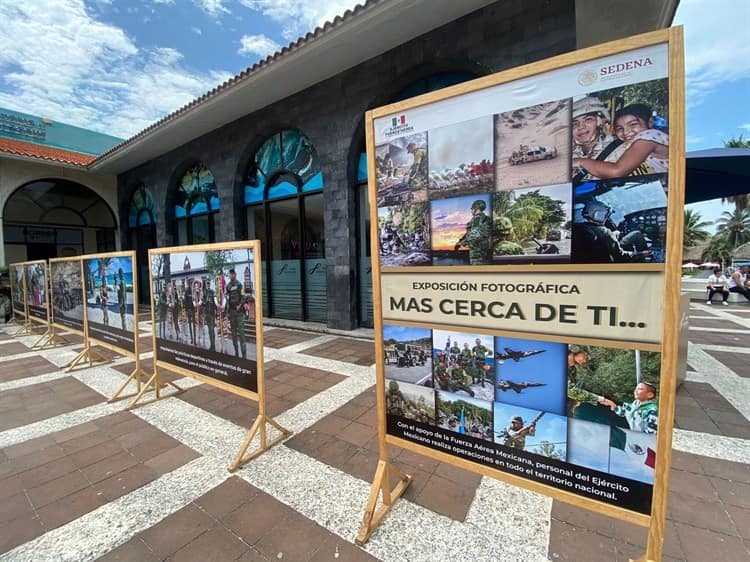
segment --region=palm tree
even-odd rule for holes
[[[730,247],[726,237],[719,235],[715,235],[700,255],[703,261],[713,261],[725,264],[731,262],[732,249]]]
[[[728,202],[729,203],[734,204],[736,209],[745,209],[750,208],[750,194],[739,194],[734,196],[722,197],[721,199],[722,203]],[[726,148],[750,148],[750,139],[745,139],[744,134],[740,134],[738,138],[733,138],[723,143]]]
[[[683,249],[692,247],[704,241],[710,236],[710,232],[705,228],[713,224],[709,221],[703,221],[700,212],[690,209],[685,209],[684,214],[684,228]]]
[[[750,148],[750,139],[744,139],[744,134],[740,134],[739,138],[734,138],[734,137],[729,140],[724,142],[724,146],[727,148]]]
[[[725,211],[717,222],[717,233],[725,236],[731,249],[733,249],[746,242],[750,241],[750,212],[746,209],[735,208],[734,212]]]

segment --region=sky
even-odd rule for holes
[[[22,2],[0,1],[0,106],[122,137],[127,138],[311,30],[357,4],[357,0],[133,0],[29,0]],[[746,92],[750,91],[750,42],[746,39],[750,22],[750,2],[743,0],[681,0],[674,23],[685,25],[687,86],[687,151],[722,146],[724,141],[742,134],[750,137],[750,104],[746,103]],[[703,217],[713,220],[724,210],[715,205],[707,207]]]

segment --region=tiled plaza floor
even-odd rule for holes
[[[284,443],[232,475],[225,470],[258,410],[255,402],[163,370],[164,377],[186,388],[181,395],[126,412],[127,401],[105,402],[136,365],[133,360],[102,349],[111,362],[66,374],[60,370],[82,345],[79,337],[65,347],[39,351],[29,349],[39,336],[11,337],[16,328],[0,329],[0,562],[20,560],[217,560],[356,561],[361,560],[624,561],[644,554],[646,530],[533,494],[394,447],[389,451],[395,465],[414,476],[411,486],[363,550],[353,544],[378,458],[376,426],[372,341],[271,327],[265,333],[267,412],[295,434]],[[668,562],[746,562],[750,555],[750,306],[724,307],[693,303],[687,378],[677,394],[676,426],[664,558]],[[143,370],[153,370],[150,316],[140,315]]]

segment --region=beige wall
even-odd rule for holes
[[[77,182],[87,187],[99,195],[110,207],[116,219],[119,223],[119,214],[117,208],[117,176],[96,174],[89,171],[24,159],[19,159],[0,156],[0,266],[25,259],[25,248],[14,245],[5,245],[3,239],[3,210],[8,199],[17,188],[29,182],[46,178],[65,179]],[[116,245],[120,249],[119,227],[116,232]]]

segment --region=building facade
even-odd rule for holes
[[[142,289],[148,276],[147,252],[149,248],[258,238],[262,241],[264,313],[266,317],[319,323],[333,329],[349,330],[372,325],[369,212],[366,183],[364,113],[372,108],[571,51],[593,43],[663,27],[671,21],[677,1],[638,0],[643,11],[632,10],[634,4],[605,10],[586,0],[421,1],[371,0],[344,14],[100,156],[87,167],[92,173],[117,176],[116,210],[121,248],[137,250]]]

